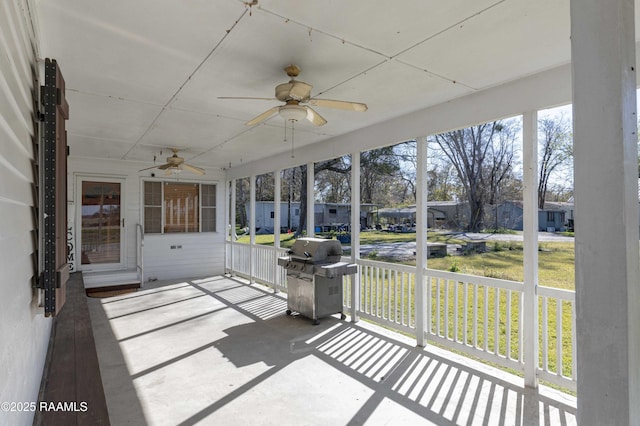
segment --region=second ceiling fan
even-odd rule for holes
[[[237,97],[220,97],[220,99],[276,100],[285,102],[285,104],[271,108],[246,123],[246,125],[252,126],[265,121],[278,112],[285,120],[297,121],[306,119],[316,126],[322,126],[328,122],[311,107],[302,104],[346,110],[363,112],[367,110],[367,105],[363,103],[335,100],[311,98],[311,93],[312,85],[295,79],[302,70],[296,65],[289,65],[284,70],[290,78],[289,82],[277,85],[275,89],[275,98]]]

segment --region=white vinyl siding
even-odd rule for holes
[[[0,210],[2,217],[0,224],[0,269],[4,273],[0,282],[0,340],[3,344],[0,353],[0,401],[37,401],[39,389],[51,331],[52,320],[44,317],[42,308],[38,307],[38,292],[32,289],[32,279],[36,273],[33,260],[37,245],[34,238],[37,221],[34,216],[34,186],[35,176],[33,166],[35,154],[33,146],[34,130],[33,94],[37,91],[33,81],[33,71],[38,69],[34,52],[32,47],[35,43],[26,15],[27,5],[23,0],[7,0],[0,3],[0,119]],[[22,412],[0,413],[1,424],[32,424],[34,412]]]
[[[220,232],[197,232],[189,233],[145,234],[144,259],[145,276],[149,279],[157,278],[158,280],[220,274],[224,273],[224,234]],[[124,179],[123,194],[125,201],[123,208],[125,246],[123,255],[126,269],[132,270],[136,264],[136,223],[145,224],[144,210],[146,201],[144,196],[145,182],[157,183],[162,186],[163,179],[154,179],[149,177],[150,172],[138,172],[146,165],[115,160],[79,158],[72,155],[68,162],[69,182],[69,200],[74,202],[74,210],[78,205],[72,187],[78,183],[78,178],[96,176],[101,178],[116,177]],[[208,170],[204,177],[194,177],[192,182],[215,187],[216,201],[225,200],[221,192],[225,186],[217,184],[225,177],[222,171]],[[215,219],[216,229],[221,229],[223,220],[220,213]],[[191,182],[183,173],[180,177],[180,182]],[[219,212],[223,212],[224,208],[218,204]]]

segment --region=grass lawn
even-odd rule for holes
[[[521,242],[510,242],[490,241],[487,245],[488,252],[483,253],[428,259],[428,267],[439,270],[456,271],[461,273],[523,282],[523,246]],[[486,289],[479,285],[478,304],[478,344],[484,347],[483,334],[485,323],[489,332],[487,336],[487,347],[492,351],[497,349],[503,356],[508,350],[515,357],[518,352],[519,294],[512,292],[509,317],[506,311],[506,302],[509,297],[505,290]],[[396,310],[404,305],[404,312],[414,318],[414,307],[406,293],[413,293],[413,277],[407,277],[402,286],[394,282],[384,273],[374,283],[361,279],[363,295],[370,305],[361,307],[373,314],[388,318],[398,315]],[[539,244],[538,259],[538,269],[539,285],[569,290],[574,290],[574,244],[566,242],[545,242]],[[444,298],[444,283],[438,298],[435,280],[431,286],[431,317],[432,331],[437,319],[437,305],[439,309],[440,324],[444,324],[446,303],[449,324],[453,324],[454,314],[461,318],[463,313],[462,290],[465,284],[448,282],[449,299]],[[565,302],[560,308],[562,340],[562,369],[564,375],[570,376],[572,363],[571,342],[572,312],[570,304]],[[555,371],[557,365],[556,340],[558,317],[555,300],[548,300],[546,309],[547,313],[548,364],[551,371]],[[415,233],[392,233],[371,231],[361,233],[360,244],[367,244],[415,241]],[[438,232],[428,233],[428,241],[454,244],[465,243],[454,236]],[[543,304],[539,305],[540,366],[544,356],[542,352],[544,333],[542,321]],[[273,235],[256,235],[256,244],[273,245]],[[290,247],[294,241],[293,234],[281,234],[281,246]],[[450,329],[447,336],[452,339],[454,333],[461,337],[465,326],[459,321],[457,330]],[[454,310],[454,286],[458,286],[458,312]],[[240,237],[239,242],[249,243],[249,235]],[[376,256],[375,260],[394,263],[394,259],[382,259]],[[466,326],[468,335],[473,335],[469,322]],[[473,306],[469,306],[467,314],[471,319]],[[415,260],[402,263],[415,265]],[[487,314],[485,319],[484,308],[487,304]],[[497,336],[493,329],[496,325],[498,330]],[[467,344],[474,343],[468,339]]]
[[[428,260],[428,267],[440,270],[449,270],[456,269],[462,273],[519,281],[523,281],[523,255],[522,242],[507,242],[493,241],[487,243],[487,253],[458,256],[449,256],[442,258],[432,258]],[[539,259],[539,285],[570,290],[574,290],[574,244],[565,242],[540,243],[538,255]],[[367,244],[415,241],[415,233],[395,233],[371,231],[361,232],[360,244]],[[451,244],[463,244],[464,240],[438,232],[428,232],[428,241]],[[273,246],[274,238],[272,234],[256,235],[256,244]],[[295,240],[292,233],[281,234],[281,246],[287,248],[291,247]],[[249,244],[249,235],[243,235],[236,242]],[[393,264],[394,260],[376,258]],[[415,261],[406,263],[415,265]]]

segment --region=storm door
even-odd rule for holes
[[[124,214],[122,199],[123,180],[113,179],[101,179],[88,177],[80,179],[79,186],[80,194],[80,230],[79,241],[81,269],[86,271],[91,270],[97,270],[118,269],[123,267],[123,247]]]

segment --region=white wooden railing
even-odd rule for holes
[[[425,269],[418,283],[426,286],[425,306],[417,307],[415,301],[416,267],[362,259],[357,261],[360,275],[344,277],[343,283],[345,312],[350,312],[355,299],[358,316],[405,333],[416,334],[416,321],[425,321],[425,337],[429,341],[516,371],[524,371],[525,345],[532,343],[523,337],[524,288],[521,282],[429,269]],[[539,355],[537,377],[573,391],[576,387],[575,292],[540,286],[538,290]],[[231,272],[286,292],[286,273],[283,268],[275,267],[277,257],[284,255],[287,249],[277,249],[268,246],[228,243],[227,258],[227,269]],[[353,280],[360,284],[355,287],[356,294],[351,293]]]
[[[427,287],[427,338],[444,345],[511,369],[523,370],[522,355],[522,318],[523,284],[520,282],[428,269],[425,272]]]
[[[144,229],[142,224],[138,223],[136,225],[136,265],[137,277],[140,283],[140,286],[143,287],[144,285]]]
[[[575,391],[576,387],[576,325],[575,292],[572,291],[540,286],[538,290],[541,332],[541,358],[538,370],[538,377],[561,386],[566,386]],[[555,330],[550,326],[554,320],[556,324]],[[565,364],[562,360],[566,358],[571,360]],[[563,332],[569,327],[569,333]]]
[[[226,269],[229,273],[243,277],[253,282],[256,282],[270,286],[277,290],[286,291],[286,271],[282,268],[277,266],[277,257],[286,255],[287,249],[263,245],[253,245],[241,243],[236,243],[226,242]]]

